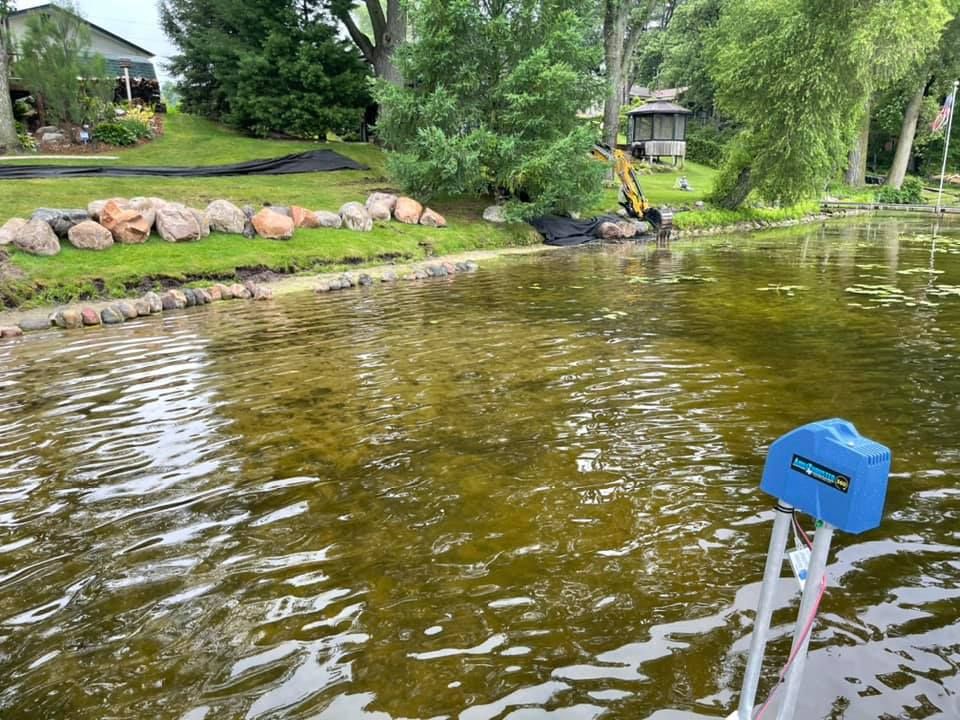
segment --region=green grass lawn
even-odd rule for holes
[[[152,282],[205,278],[229,280],[242,270],[259,269],[287,272],[325,269],[340,265],[389,259],[416,260],[430,255],[539,242],[539,237],[526,225],[496,226],[479,219],[485,204],[482,200],[437,201],[435,208],[447,217],[449,228],[439,229],[379,222],[371,233],[324,229],[298,230],[289,242],[215,234],[196,243],[169,244],[155,236],[143,245],[117,246],[102,252],[76,250],[64,241],[59,256],[35,257],[10,248],[12,264],[25,275],[17,280],[0,279],[0,304],[25,306],[129,294]],[[368,170],[278,176],[211,178],[77,178],[0,181],[0,223],[11,217],[27,217],[38,207],[83,208],[94,198],[156,196],[200,208],[221,197],[239,205],[292,204],[335,211],[346,201],[363,201],[371,190],[392,189],[384,170],[384,155],[373,145],[335,142],[320,143],[251,139],[206,120],[180,114],[168,116],[165,135],[150,143],[116,153],[120,160],[107,162],[124,165],[205,165],[275,157],[314,148],[329,148],[367,165]]]

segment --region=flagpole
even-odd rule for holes
[[[954,82],[948,120],[943,159],[935,214],[940,215],[942,204],[942,197],[948,154],[952,128],[952,124],[956,103],[958,86],[960,86],[960,79]]]

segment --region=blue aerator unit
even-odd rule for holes
[[[879,526],[882,517],[892,454],[887,447],[861,436],[852,424],[839,418],[808,423],[782,436],[772,444],[768,453],[761,483],[761,489],[802,511],[849,533],[861,533]]]

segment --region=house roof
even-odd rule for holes
[[[124,76],[123,66],[127,65],[129,69],[129,74],[132,79],[139,78],[144,78],[152,80],[157,80],[156,72],[153,63],[121,60],[120,59],[106,58],[105,61],[108,73],[113,77],[119,78]]]
[[[682,114],[687,115],[692,114],[692,111],[665,100],[659,100],[646,104],[629,112],[628,115],[660,114]]]
[[[91,22],[81,16],[77,16],[81,20],[91,27],[113,39],[126,45],[140,54],[150,57],[154,57],[155,53],[136,44],[106,29]],[[9,14],[10,17],[27,15],[35,12],[53,7],[63,8],[52,3],[45,4],[14,11]],[[70,12],[68,9],[64,11]]]
[[[686,86],[653,90],[646,86],[632,85],[629,91],[629,95],[634,98],[665,100],[671,101],[676,99],[688,89]]]

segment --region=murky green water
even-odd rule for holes
[[[0,346],[0,715],[13,718],[320,718],[330,720],[451,717],[459,720],[722,717],[734,708],[770,529],[771,501],[757,490],[764,449],[773,438],[805,421],[840,415],[895,450],[885,523],[875,532],[836,540],[798,718],[960,718],[960,381],[958,369],[960,229],[951,230],[932,254],[927,224],[874,221],[749,238],[698,249],[574,251],[518,260],[447,281],[278,300],[271,304],[225,303],[97,331],[35,336]],[[797,604],[794,581],[784,574],[764,692],[785,657]],[[844,290],[857,284],[895,286],[906,293],[855,294]]]

